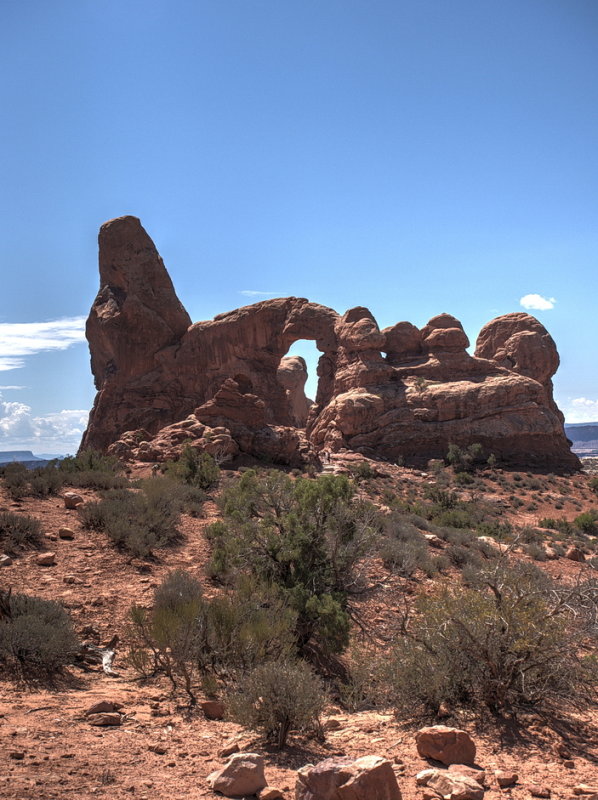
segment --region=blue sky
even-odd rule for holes
[[[161,252],[182,301],[195,321],[270,296],[302,295],[342,311],[356,305],[368,305],[382,327],[404,318],[420,325],[442,310],[460,317],[472,341],[483,324],[498,314],[521,310],[520,298],[539,294],[537,315],[556,339],[563,363],[555,379],[556,398],[570,421],[598,420],[597,324],[598,180],[598,4],[593,0],[102,0],[24,0],[0,5],[0,99],[3,111],[0,154],[0,268],[0,448],[25,447],[56,453],[75,450],[94,392],[81,325],[98,290],[96,229],[106,219],[128,213],[139,216]]]

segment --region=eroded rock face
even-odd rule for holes
[[[214,320],[192,324],[180,303],[157,250],[137,218],[125,217],[107,222],[100,230],[100,289],[90,313],[87,328],[93,374],[98,392],[81,447],[108,449],[122,457],[149,460],[172,458],[185,441],[227,459],[244,452],[288,464],[316,457],[318,451],[347,449],[391,460],[402,458],[422,461],[445,456],[450,442],[463,446],[477,442],[510,464],[574,469],[579,466],[564,433],[562,416],[553,401],[551,378],[560,362],[553,340],[539,321],[526,314],[508,314],[489,323],[480,332],[474,357],[467,353],[469,341],[459,320],[443,312],[421,329],[403,321],[381,331],[369,309],[357,307],[340,316],[332,309],[295,297],[265,301],[217,316]],[[285,356],[292,344],[299,339],[313,339],[322,354],[318,366],[319,385],[315,403],[308,408],[303,388],[307,374],[303,358]]]

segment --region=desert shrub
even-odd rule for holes
[[[18,500],[27,495],[29,487],[28,474],[27,468],[21,463],[15,462],[6,465],[0,469],[0,474],[3,478],[4,486],[13,500]]]
[[[419,597],[403,627],[405,633],[396,643],[393,656],[388,660],[386,676],[396,705],[400,710],[412,712],[422,708],[436,712],[442,702],[452,707],[468,706],[479,712],[484,708],[496,714],[531,706],[540,707],[569,700],[582,705],[594,695],[598,674],[595,666],[579,657],[580,617],[570,602],[545,574],[531,564],[510,567],[502,562],[489,569],[471,571],[466,589],[445,587],[435,597]]]
[[[71,662],[79,646],[68,614],[58,603],[27,595],[2,593],[0,624],[0,666],[10,674],[28,675],[49,674],[58,670]]]
[[[536,542],[531,542],[525,545],[524,549],[527,555],[528,555],[536,561],[543,562],[547,560],[547,555],[545,550],[543,546]]]
[[[184,571],[178,570],[168,575],[155,592],[153,609],[149,610],[134,605],[131,614],[129,661],[138,672],[145,676],[161,672],[168,676],[175,689],[181,682],[191,701],[195,702],[195,685],[199,679],[206,685],[230,682],[236,674],[246,671],[267,660],[287,657],[292,651],[295,616],[276,590],[254,585],[242,580],[237,588],[227,594],[210,599],[204,598],[199,582]]]
[[[280,472],[271,471],[262,476],[248,470],[234,485],[223,492],[221,502],[224,519],[207,529],[212,543],[211,575],[228,582],[241,572],[251,576],[255,582],[271,584],[278,588],[297,615],[296,638],[298,648],[302,650],[312,638],[333,651],[340,652],[346,646],[349,631],[348,594],[358,582],[357,563],[370,548],[379,525],[377,512],[370,505],[356,500],[353,484],[346,477],[326,475],[313,480],[302,478],[294,480]]]
[[[594,476],[596,477],[589,478],[588,485],[590,489],[594,494],[598,495],[598,476]]]
[[[363,461],[351,466],[350,471],[353,477],[358,481],[372,479],[379,473],[372,467],[370,463],[366,461]]]
[[[29,494],[36,497],[44,497],[57,494],[64,485],[65,481],[64,475],[53,465],[48,465],[45,467],[36,469],[30,472],[29,477]]]
[[[273,741],[280,750],[285,746],[290,731],[320,731],[319,719],[326,703],[326,696],[321,682],[306,663],[301,661],[265,662],[241,678],[236,688],[228,697],[228,705],[231,717],[241,725],[261,733],[269,740]]]
[[[166,467],[166,474],[189,485],[205,491],[217,484],[220,476],[220,469],[213,456],[204,451],[199,451],[189,445],[185,445],[178,460],[169,462]]]
[[[33,548],[39,546],[42,537],[41,526],[40,522],[35,518],[21,513],[17,514],[6,511],[0,511],[0,544],[4,550],[12,553],[20,548]]]
[[[85,527],[104,531],[115,543],[137,556],[148,556],[155,549],[175,542],[181,537],[177,528],[181,505],[181,499],[175,484],[166,478],[153,478],[140,483],[140,489],[135,491],[124,489],[109,491],[101,500],[87,503],[80,510],[82,522]]]
[[[469,548],[460,544],[451,544],[445,551],[446,556],[454,567],[461,569],[468,565],[472,565],[476,566],[480,564],[480,559],[476,552]]]
[[[454,444],[450,444],[446,456],[446,462],[454,468],[456,472],[471,472],[486,462],[488,457],[485,457],[482,445],[478,443],[474,443],[463,449]]]
[[[598,511],[593,509],[578,515],[574,520],[574,525],[585,534],[592,535],[598,532]]]
[[[404,578],[411,578],[419,568],[426,573],[434,571],[427,545],[419,535],[419,540],[406,540],[385,538],[380,546],[380,555],[386,568]]]

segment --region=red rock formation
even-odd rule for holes
[[[433,318],[421,331],[406,321],[381,331],[368,308],[354,308],[341,317],[335,311],[300,298],[285,298],[256,303],[193,325],[178,300],[157,251],[136,217],[125,217],[107,222],[100,231],[100,290],[90,313],[87,330],[98,394],[81,447],[110,448],[122,456],[158,460],[172,456],[184,441],[193,440],[197,447],[233,457],[239,451],[288,463],[297,462],[322,449],[346,449],[394,460],[400,457],[423,461],[445,455],[450,442],[463,446],[476,442],[511,464],[577,469],[578,461],[570,452],[561,414],[553,403],[551,377],[558,365],[558,354],[550,335],[536,319],[526,314],[511,314],[494,320],[482,329],[473,358],[466,352],[469,342],[460,322],[446,313]],[[320,350],[318,397],[307,414],[303,389],[306,373],[302,359],[284,357],[297,339],[313,339]]]

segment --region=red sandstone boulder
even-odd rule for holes
[[[476,749],[475,744],[468,733],[462,730],[441,725],[421,728],[416,734],[416,744],[419,755],[425,758],[430,758],[445,764],[471,764],[475,762]]]
[[[248,753],[234,753],[222,769],[212,772],[206,780],[212,789],[228,797],[244,797],[256,794],[268,785],[264,774],[264,758],[258,754]]]
[[[372,800],[401,800],[401,793],[390,761],[376,755],[369,755],[354,760],[347,758],[328,758],[314,766],[310,765],[298,770],[295,791],[295,800]]]

